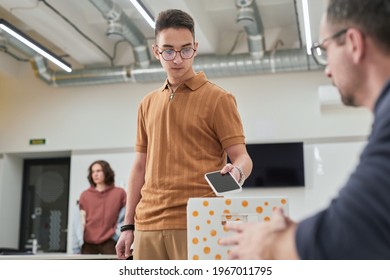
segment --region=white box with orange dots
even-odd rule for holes
[[[282,207],[286,215],[288,215],[288,201],[287,197],[277,196],[279,197],[219,197],[197,198],[189,198],[187,208],[187,226],[188,248],[188,260],[219,260],[228,259],[229,246],[222,246],[217,243],[219,239],[230,234],[224,227],[225,223],[264,222],[269,221],[272,216],[272,211],[274,207]]]

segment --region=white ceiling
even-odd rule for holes
[[[71,64],[74,69],[81,69],[99,66],[129,65],[134,63],[132,48],[129,43],[125,41],[119,42],[106,36],[106,32],[108,25],[107,21],[91,2],[87,0],[0,0],[0,17],[6,20],[55,53]],[[155,17],[162,9],[177,8],[188,12],[194,17],[196,24],[196,39],[199,43],[199,54],[222,54],[247,52],[247,46],[246,35],[241,26],[236,22],[237,8],[234,0],[143,0],[144,3]],[[279,49],[305,48],[305,38],[303,26],[302,7],[302,0],[255,0],[264,26],[266,50]],[[116,3],[141,31],[148,40],[148,48],[152,44],[154,30],[146,23],[128,0],[106,0]],[[320,17],[323,11],[325,1],[308,0],[313,41],[318,39],[318,29]],[[8,50],[23,59],[23,55],[15,50]],[[15,59],[13,63],[24,63]]]

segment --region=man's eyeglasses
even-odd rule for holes
[[[337,32],[325,39],[320,43],[319,42],[315,42],[311,48],[311,50],[313,57],[317,64],[321,65],[322,66],[326,66],[327,64],[327,55],[326,48],[324,47],[326,42],[332,40],[333,40],[344,34],[348,31],[349,28],[345,28]]]
[[[181,58],[184,59],[189,59],[193,57],[195,53],[196,50],[194,48],[190,47],[185,47],[178,51],[177,51],[174,49],[167,49],[160,52],[159,52],[165,61],[171,61],[175,59],[178,52],[179,53],[180,53]]]

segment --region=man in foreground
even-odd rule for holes
[[[298,223],[293,222],[286,217],[280,209],[276,209],[270,222],[258,224],[231,224],[226,227],[237,233],[220,241],[224,245],[233,245],[230,256],[234,259],[390,259],[390,108],[390,0],[330,0],[320,28],[321,43],[315,43],[312,49],[314,57],[318,63],[326,66],[325,73],[339,90],[343,103],[348,106],[365,107],[374,113],[374,121],[367,145],[363,151],[358,166],[340,192],[337,198],[332,201],[328,208]]]

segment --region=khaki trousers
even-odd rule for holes
[[[135,260],[187,260],[187,230],[169,230],[147,231],[140,231],[136,230],[134,233],[134,251],[133,255]]]

